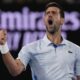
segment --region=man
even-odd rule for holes
[[[6,42],[6,31],[2,30],[0,30],[0,48],[2,55],[3,60],[10,73],[14,76],[16,76],[20,74],[21,72],[25,70],[28,63],[29,63],[32,72],[32,76],[34,80],[74,80],[72,79],[80,80],[80,47],[73,43],[69,41],[64,39],[61,35],[61,27],[64,22],[64,13],[61,7],[57,3],[51,2],[47,4],[45,8],[44,21],[46,28],[46,34],[43,39],[36,41],[24,46],[19,53],[17,59],[14,59],[11,55],[9,51],[8,46]]]

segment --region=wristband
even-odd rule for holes
[[[9,50],[7,43],[7,41],[4,45],[0,45],[0,48],[1,54],[5,54],[10,51]]]

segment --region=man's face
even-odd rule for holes
[[[60,29],[60,25],[64,24],[63,23],[63,19],[60,15],[60,9],[56,7],[51,7],[47,8],[47,10],[45,12],[44,20],[47,32],[51,33],[52,34],[53,34],[59,30]]]

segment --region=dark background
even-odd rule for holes
[[[34,11],[39,11],[40,12],[44,10],[44,7],[47,2],[47,0],[19,0],[21,1],[17,0],[7,0],[9,1],[5,0],[1,0],[3,1],[0,1],[0,8],[1,10],[6,12],[7,11],[13,11],[11,12],[16,11],[21,11],[21,8],[25,6],[29,8],[31,11],[36,12]],[[12,77],[9,73],[2,60],[2,57],[0,53],[0,80],[31,80],[31,73],[29,65],[27,66],[27,70],[22,73],[18,76],[14,77]],[[54,0],[57,2],[62,5],[65,11],[71,12],[75,11],[79,13],[80,13],[80,2],[75,0],[70,0],[72,1],[64,0],[66,1],[62,0]],[[80,30],[79,29],[75,31],[67,30],[69,31],[65,31],[67,32],[67,37],[68,35],[67,39],[77,44],[78,45],[80,45],[80,37],[79,39]],[[17,57],[18,53],[20,50],[22,46],[22,44],[21,44],[20,44],[18,49],[16,50],[11,50],[12,55],[15,59]],[[80,16],[78,17],[79,19],[80,21]],[[19,42],[21,43],[21,41]]]

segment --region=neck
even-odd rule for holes
[[[61,32],[57,32],[53,34],[47,33],[47,36],[50,41],[57,45],[61,43],[62,39],[61,38]]]

